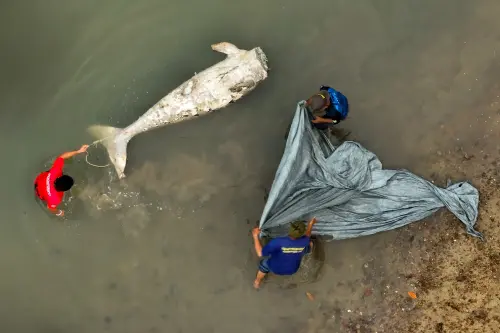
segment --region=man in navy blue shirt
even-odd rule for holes
[[[259,239],[260,229],[255,227],[252,232],[256,254],[261,258],[256,278],[254,282],[254,288],[258,289],[266,274],[271,273],[278,275],[292,275],[298,271],[303,256],[311,251],[313,245],[310,239],[311,231],[316,220],[314,217],[309,223],[307,230],[304,222],[300,221],[291,223],[288,236],[276,238],[272,239],[263,249]]]

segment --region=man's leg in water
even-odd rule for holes
[[[254,282],[254,287],[255,289],[259,289],[262,281],[270,271],[269,266],[268,268],[267,262],[268,258],[264,258],[260,260],[259,264],[259,268],[257,273],[256,278]]]

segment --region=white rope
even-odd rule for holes
[[[87,149],[85,159],[86,163],[94,167],[103,168],[110,166],[110,162],[105,165],[99,165],[92,163],[88,161],[89,153],[89,152]],[[111,137],[112,136],[97,140],[93,142],[89,145],[89,149],[91,146],[95,146],[105,140]]]

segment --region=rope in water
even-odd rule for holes
[[[105,165],[99,165],[92,163],[88,161],[89,153],[89,152],[87,149],[85,159],[86,163],[94,167],[103,168],[110,166],[110,163],[108,163]],[[91,146],[95,146],[99,143],[109,138],[107,137],[93,142],[89,145],[89,149]]]

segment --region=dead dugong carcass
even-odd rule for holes
[[[110,159],[115,168],[119,178],[123,178],[127,159],[127,144],[135,135],[166,125],[190,119],[227,106],[230,102],[234,102],[254,89],[259,82],[267,78],[268,74],[267,57],[259,46],[248,51],[239,49],[231,43],[223,42],[211,46],[213,50],[226,54],[226,59],[197,74],[164,97],[131,125],[122,129],[109,126],[94,125],[89,127],[88,131],[106,147]]]

